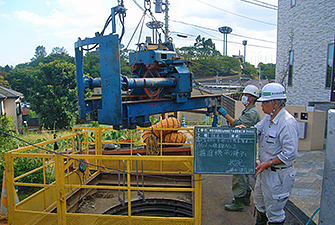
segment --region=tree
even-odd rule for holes
[[[257,69],[254,67],[255,66],[251,64],[247,62],[245,64],[245,69],[244,67],[242,71],[244,75],[256,78],[258,78],[257,75],[258,77],[257,73]]]
[[[57,60],[46,64],[40,63],[39,68],[38,76],[34,76],[34,83],[29,100],[31,104],[31,109],[35,111],[38,114],[41,121],[47,129],[53,129],[54,123],[57,129],[67,128],[74,125],[77,119],[77,95],[76,88],[75,65],[71,63],[63,62]]]
[[[86,52],[86,53],[84,57],[84,74],[87,74],[88,76],[96,78],[96,77],[100,77],[100,59],[98,53],[95,51]]]
[[[9,84],[7,80],[6,79],[8,74],[11,69],[11,66],[10,68],[7,64],[5,67],[1,67],[0,65],[0,86],[2,86],[8,88],[9,88]]]
[[[0,164],[2,163],[2,159],[4,159],[4,155],[5,151],[12,150],[14,149],[16,145],[15,146],[16,143],[14,138],[6,135],[6,134],[0,132]],[[14,130],[15,130],[14,120],[12,116],[0,115],[0,130],[6,133],[10,133],[9,134]],[[0,167],[2,166],[4,165],[0,165]]]
[[[51,50],[53,51],[49,54],[51,55],[56,54],[60,54],[69,55],[68,51],[63,47],[59,48],[61,47],[55,47]]]
[[[47,56],[46,50],[44,46],[42,45],[38,45],[40,46],[37,46],[35,50],[35,54],[33,58],[32,57],[31,61],[40,60]]]
[[[125,76],[130,76],[131,74],[131,66],[129,64],[129,52],[130,52],[134,51],[130,49],[122,49],[120,52],[121,69],[121,74]]]
[[[0,72],[0,86],[2,86],[8,88],[9,88],[9,84],[7,80],[5,80],[4,76],[1,74],[4,72]]]
[[[189,69],[194,75],[196,77],[210,76],[212,77],[218,74],[222,76],[228,75],[239,74],[241,71],[241,64],[239,60],[233,57],[226,56],[222,56],[220,52],[216,50],[215,45],[211,39],[207,39],[207,40],[199,35],[195,40],[194,46],[184,47],[178,49],[179,54],[184,58],[190,62]]]
[[[207,39],[203,38],[199,35],[195,40],[194,46],[184,47],[183,47],[179,49],[178,50],[181,56],[188,60],[201,59],[205,59],[209,56],[219,57],[222,56],[220,52],[216,50],[215,44],[214,44],[210,38],[206,40]]]
[[[30,90],[33,85],[33,77],[36,76],[36,71],[28,68],[18,68],[16,67],[15,69],[11,70],[9,74],[7,75],[7,79],[10,85],[11,89],[12,89],[21,93],[24,95],[25,99],[28,99],[30,95]]]
[[[271,63],[268,64],[260,63],[259,62],[258,69],[260,66],[261,70],[261,78],[264,79],[275,79],[275,75],[276,65]]]

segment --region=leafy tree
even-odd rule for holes
[[[195,40],[194,46],[183,47],[178,50],[179,54],[184,58],[190,62],[189,69],[194,75],[196,77],[210,76],[212,77],[218,74],[222,76],[236,74],[240,73],[241,69],[241,64],[237,58],[226,56],[222,56],[220,52],[216,50],[215,45],[211,39],[207,39],[207,40],[199,35]]]
[[[49,54],[51,55],[56,54],[60,54],[69,55],[68,51],[63,47],[55,47],[51,50],[53,51]]]
[[[40,60],[47,56],[46,49],[43,45],[38,45],[40,46],[37,46],[35,50],[35,54],[33,58],[32,57],[31,61]]]
[[[9,88],[9,84],[7,80],[6,81],[7,76],[12,68],[13,67],[11,67],[8,65],[4,66],[6,67],[1,67],[0,65],[0,86],[2,86],[8,88]]]
[[[238,59],[237,59],[233,57],[224,56],[218,57],[213,56],[209,56],[205,59],[201,59],[191,60],[190,64],[188,67],[190,71],[194,74],[194,77],[201,77],[208,76],[212,77],[218,74],[221,76],[225,76],[229,75],[238,74],[241,72],[241,65]]]
[[[36,71],[28,68],[18,68],[16,67],[15,69],[11,70],[9,74],[7,75],[7,79],[10,84],[11,88],[12,89],[19,92],[23,94],[25,98],[26,99],[30,97],[30,90],[33,85],[33,77],[36,76]]]
[[[100,59],[97,51],[91,51],[86,53],[84,57],[84,74],[88,74],[88,76],[96,78],[96,77],[100,77]]]
[[[178,50],[181,56],[188,60],[202,59],[206,59],[209,56],[219,57],[222,54],[220,52],[216,50],[215,43],[212,42],[212,39],[207,39],[203,38],[199,35],[195,40],[194,46],[184,47],[183,47],[179,49]]]
[[[257,71],[258,70],[254,67],[255,66],[251,64],[247,62],[245,64],[245,69],[244,67],[242,71],[244,75],[256,78],[258,76]]]
[[[126,76],[130,76],[131,74],[131,66],[129,64],[129,52],[134,51],[130,49],[122,49],[120,52],[121,69],[121,74]]]
[[[3,132],[11,134],[12,130],[15,130],[14,120],[12,116],[0,115],[0,131],[3,131],[1,132],[0,133],[0,162],[4,157],[4,152],[9,151],[7,150],[12,150],[15,148],[16,144],[15,139],[12,137],[5,135],[7,134],[1,133]],[[0,165],[1,166],[3,166],[4,165]]]
[[[41,121],[47,129],[53,129],[54,121],[57,129],[67,128],[74,125],[77,119],[77,97],[76,88],[75,65],[71,63],[63,62],[57,60],[46,64],[40,63],[38,75],[33,77],[34,83],[29,100],[31,104],[31,109],[35,111],[38,114]]]
[[[0,87],[1,86],[8,88],[9,88],[9,84],[7,80],[6,81],[4,77],[2,74],[1,76],[2,72],[0,72]]]
[[[12,66],[6,65],[4,69],[4,71],[8,73],[8,71],[9,73],[11,69],[12,71],[13,67]]]
[[[261,69],[261,78],[264,79],[275,79],[275,75],[276,65],[271,63],[267,64],[261,63],[260,62],[258,67],[262,68]]]
[[[90,51],[85,54],[84,59],[84,74],[87,74],[88,76],[96,78],[96,77],[100,77],[100,62],[99,53],[96,51]],[[131,67],[127,64],[129,64],[129,52],[134,50],[126,50],[124,49],[120,51],[121,71],[122,75],[130,75],[131,73]]]
[[[9,88],[9,84],[7,80],[4,79],[6,78],[8,73],[5,71],[5,68],[0,66],[0,86],[2,86],[8,88]]]

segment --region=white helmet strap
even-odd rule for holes
[[[270,114],[270,116],[274,115],[274,113],[277,109],[283,105],[283,103],[281,101],[277,100],[278,101],[278,105],[276,108],[275,106],[273,110]],[[270,101],[273,106],[274,104],[274,100],[272,100]]]

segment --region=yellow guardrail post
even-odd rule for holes
[[[5,169],[6,173],[7,193],[7,208],[8,224],[14,224],[14,215],[15,209],[14,211],[15,203],[15,188],[13,184],[14,182],[14,173],[13,162],[13,158],[10,153],[6,152],[5,155]]]
[[[194,174],[195,184],[195,219],[195,225],[200,225],[201,223],[201,210],[202,192],[202,175],[200,174]]]
[[[102,128],[96,128],[95,133],[96,149],[97,147],[96,152],[99,154],[97,155],[102,155]],[[102,166],[102,161],[103,160],[99,159],[97,164],[100,166]],[[98,168],[99,171],[102,169]]]
[[[127,195],[128,199],[128,215],[130,219],[131,215],[131,185],[130,170],[130,162],[132,161],[128,160],[125,162],[127,163],[126,167],[127,167],[127,185],[128,197]]]
[[[58,225],[65,225],[66,223],[66,203],[65,188],[64,161],[60,155],[55,155],[55,172],[56,180],[57,200],[57,217]]]

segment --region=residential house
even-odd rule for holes
[[[335,22],[335,4],[334,0],[278,0],[277,42],[276,82],[282,83],[286,88],[288,96],[288,104],[295,105],[308,106],[326,103],[329,105],[335,105],[330,103],[331,89],[331,84],[334,80],[333,75]]]
[[[22,131],[22,112],[20,99],[23,97],[23,94],[13,90],[0,86],[0,100],[1,104],[0,111],[1,115],[12,116],[14,119],[14,125],[15,123],[17,131]]]

